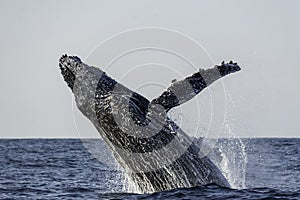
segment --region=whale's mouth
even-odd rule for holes
[[[62,74],[65,81],[71,89],[72,91],[73,89],[76,77],[77,72],[80,70],[82,62],[77,56],[69,56],[65,54],[65,55],[62,56],[59,61],[59,67],[61,71],[61,75]]]

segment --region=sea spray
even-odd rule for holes
[[[246,150],[246,140],[241,139],[235,131],[236,124],[235,119],[236,117],[226,112],[226,115],[223,128],[223,137],[227,139],[221,139],[218,143],[217,147],[220,152],[222,156],[222,160],[219,166],[227,179],[233,188],[238,189],[246,189],[246,167],[248,160]],[[236,104],[229,91],[226,91],[226,106],[232,108],[229,110],[234,110],[234,107]]]

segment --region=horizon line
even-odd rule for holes
[[[83,138],[77,137],[0,137],[0,140],[9,139],[102,139],[98,137],[87,137]],[[208,139],[265,139],[263,138],[269,139],[273,139],[271,138],[278,139],[300,139],[300,135],[299,137],[285,137],[275,136],[269,137],[263,136],[261,137],[223,137],[215,138],[205,137]]]

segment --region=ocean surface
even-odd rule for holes
[[[0,139],[0,199],[118,199],[300,199],[300,138],[296,139],[262,138],[263,139],[242,139],[245,146],[245,152],[247,156],[247,162],[245,166],[244,175],[239,178],[244,179],[244,188],[237,189],[223,188],[216,185],[209,185],[190,188],[184,188],[150,194],[144,194],[130,193],[126,192],[126,182],[123,181],[123,176],[121,171],[113,168],[108,168],[92,155],[85,147],[80,139]],[[226,139],[222,139],[220,143],[227,143]]]

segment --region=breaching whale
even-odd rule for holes
[[[227,63],[222,63],[209,69],[202,69],[181,81],[172,81],[171,86],[164,91],[161,95],[150,101],[141,95],[129,89],[110,77],[104,72],[98,68],[83,63],[79,57],[64,55],[59,59],[59,66],[64,79],[67,84],[71,89],[75,97],[75,101],[78,108],[93,124],[109,147],[118,163],[123,167],[127,177],[134,184],[136,189],[142,193],[154,192],[183,187],[192,187],[212,183],[229,188],[231,186],[216,165],[205,155],[201,156],[199,148],[187,134],[174,122],[166,115],[169,110],[184,103],[191,99],[212,83],[220,78],[240,70],[239,64],[231,62]]]

